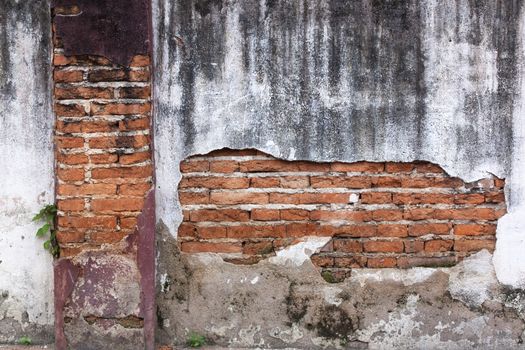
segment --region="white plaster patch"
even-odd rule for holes
[[[402,282],[405,286],[409,286],[418,283],[424,282],[440,269],[418,267],[404,270],[394,269],[353,269],[350,277],[348,281],[351,282],[358,282],[362,288],[368,283],[372,282],[393,281],[397,281]]]
[[[343,292],[343,289],[336,287],[329,286],[322,289],[324,299],[326,302],[332,305],[339,306],[343,301],[343,299],[337,296],[342,292]]]
[[[331,237],[305,237],[303,241],[285,248],[276,252],[276,256],[268,258],[268,262],[279,265],[300,266],[306,261],[310,261],[310,257],[330,241]]]
[[[492,261],[492,256],[487,250],[483,250],[465,259],[457,265],[450,269],[450,276],[448,289],[452,297],[461,301],[470,306],[481,306],[484,301],[491,299],[494,290],[497,286],[497,281]]]

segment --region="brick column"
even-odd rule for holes
[[[57,235],[61,253],[55,269],[56,348],[93,349],[111,348],[118,349],[151,349],[154,345],[154,210],[151,126],[151,63],[149,44],[149,5],[142,1],[115,1],[110,4],[98,1],[56,1],[53,8],[54,44],[54,89],[56,124],[56,170],[57,174],[56,203],[58,208]]]

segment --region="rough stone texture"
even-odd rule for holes
[[[179,162],[187,156],[222,148],[256,148],[280,158],[322,161],[403,161],[424,160],[439,164],[451,175],[470,181],[485,177],[488,172],[504,178],[510,177],[507,193],[510,205],[509,219],[498,229],[498,245],[495,252],[496,270],[500,281],[515,286],[525,286],[525,258],[518,257],[525,244],[521,234],[525,215],[522,156],[524,152],[523,106],[523,20],[522,1],[394,1],[313,1],[225,1],[221,0],[163,1],[153,0],[156,113],[157,205],[158,215],[174,235],[181,218],[176,192]]]
[[[217,255],[209,254],[190,255],[177,252],[176,243],[165,228],[161,228],[159,239],[160,263],[158,267],[158,312],[159,326],[157,337],[160,344],[183,344],[191,331],[204,335],[208,344],[233,347],[282,348],[318,349],[322,348],[381,349],[523,349],[522,338],[525,327],[522,308],[523,291],[508,292],[498,284],[491,262],[491,254],[483,250],[451,269],[414,268],[409,270],[379,269],[354,270],[352,276],[343,283],[327,284],[308,260],[300,266],[265,261],[249,266],[238,266],[223,262]]]
[[[52,292],[53,280],[51,255],[42,247],[43,241],[34,237],[39,225],[31,222],[33,215],[45,204],[52,203],[54,182],[53,167],[53,146],[52,139],[53,119],[51,109],[50,78],[50,44],[51,27],[48,0],[26,1],[5,0],[0,2],[0,168],[0,243],[2,247],[0,251],[0,343],[11,343],[24,335],[30,336],[34,343],[46,344],[53,341],[53,301]]]

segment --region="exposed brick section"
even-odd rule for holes
[[[179,188],[184,220],[179,229],[179,239],[182,251],[190,253],[203,252],[221,253],[226,261],[244,264],[254,263],[307,236],[328,236],[333,238],[320,252],[312,256],[313,263],[334,278],[348,276],[352,268],[366,267],[371,268],[430,266],[451,266],[468,255],[483,249],[494,250],[497,220],[505,213],[503,179],[489,178],[468,184],[459,179],[448,176],[442,168],[434,164],[422,162],[404,163],[321,163],[279,160],[256,150],[237,151],[225,149],[190,158],[181,163],[182,178]]]
[[[130,67],[122,68],[101,57],[79,56],[66,57],[62,53],[59,43],[55,41],[57,46],[54,57],[55,109],[56,116],[57,204],[59,209],[58,228],[58,239],[62,249],[62,256],[77,254],[80,250],[117,242],[134,232],[138,216],[142,210],[145,196],[152,186],[152,167],[150,141],[150,115],[151,109],[150,60],[148,56],[138,55],[134,58]]]

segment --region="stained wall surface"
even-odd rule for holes
[[[421,1],[254,1],[227,1],[219,0],[165,1],[155,0],[153,6],[155,59],[157,216],[175,236],[181,218],[177,195],[180,160],[190,155],[222,148],[255,148],[282,159],[322,161],[429,161],[440,165],[451,175],[470,181],[486,177],[489,173],[507,179],[506,193],[510,211],[499,223],[495,256],[496,272],[500,283],[524,286],[525,260],[517,251],[525,248],[522,228],[525,209],[520,160],[523,153],[522,78],[524,33],[522,1]]]
[[[8,0],[0,2],[0,168],[0,246],[0,343],[16,341],[22,335],[30,336],[34,343],[52,343],[53,327],[53,280],[51,255],[42,248],[43,241],[34,237],[38,225],[31,222],[33,216],[44,204],[53,203],[54,190],[52,128],[54,123],[51,108],[50,79],[50,24],[49,3],[44,0]]]

